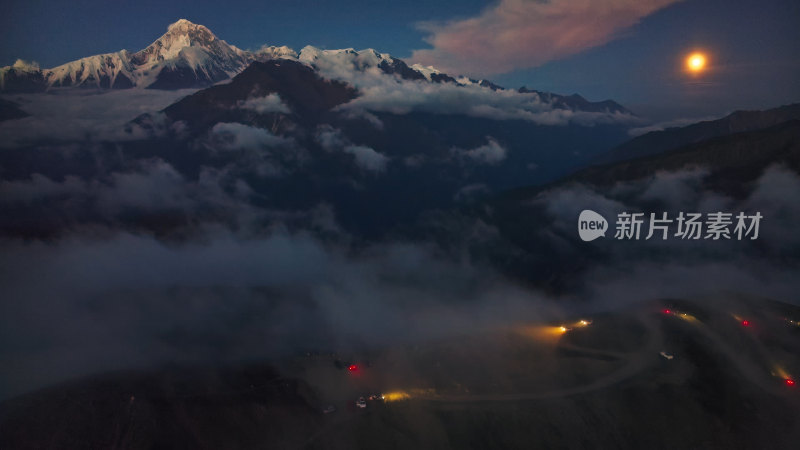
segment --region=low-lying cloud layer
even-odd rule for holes
[[[560,126],[572,123],[581,125],[634,123],[638,120],[631,115],[619,113],[600,113],[557,108],[541,99],[538,95],[510,90],[497,91],[474,84],[465,86],[449,83],[434,83],[418,81],[401,81],[368,71],[355,77],[354,83],[359,89],[361,96],[339,107],[339,110],[356,113],[360,111],[386,112],[396,114],[406,114],[414,112],[461,115],[494,120],[523,120],[542,125]]]
[[[629,114],[602,112],[589,112],[555,107],[535,93],[522,93],[512,90],[494,90],[476,83],[460,84],[449,82],[440,83],[423,80],[409,80],[386,74],[378,66],[382,58],[389,58],[370,49],[358,51],[347,50],[324,51],[311,47],[305,47],[300,55],[300,60],[314,66],[323,77],[347,82],[358,89],[359,97],[338,107],[338,110],[352,116],[368,116],[370,112],[384,112],[396,114],[408,114],[414,112],[461,115],[496,120],[523,120],[542,125],[560,126],[572,123],[589,126],[597,124],[631,124],[640,121]]]
[[[787,200],[800,186],[800,176],[782,166],[771,166],[753,183],[746,197],[740,198],[707,189],[704,183],[710,172],[699,168],[668,172],[657,172],[651,177],[635,181],[617,183],[613,187],[601,190],[585,184],[573,184],[542,192],[527,204],[543,209],[548,226],[535,232],[542,241],[559,249],[558,258],[563,261],[586,261],[586,255],[591,253],[594,263],[586,263],[580,282],[590,286],[594,296],[613,303],[611,292],[625,292],[642,297],[680,297],[726,291],[768,296],[789,302],[796,302],[795,294],[800,285],[793,273],[797,270],[800,239],[793,230],[800,219],[800,206]],[[651,212],[660,218],[663,211],[673,220],[682,212],[707,214],[721,211],[735,215],[741,211],[751,216],[757,212],[762,215],[758,239],[731,239],[713,240],[707,239],[685,240],[674,235],[677,229],[674,222],[665,241],[658,231],[652,239],[646,239]],[[604,238],[590,243],[582,242],[577,238],[576,219],[584,208],[596,211],[609,220],[609,229]],[[617,215],[623,212],[643,212],[645,220],[639,240],[618,240],[614,238]]]
[[[0,362],[4,367],[0,397],[68,377],[96,371],[149,366],[175,362],[227,363],[250,359],[278,357],[304,350],[342,350],[447,335],[458,330],[478,329],[515,319],[552,317],[559,309],[537,300],[537,294],[516,288],[489,269],[442,258],[428,246],[398,243],[372,246],[354,255],[343,248],[325,245],[309,235],[277,233],[265,238],[243,239],[218,229],[201,240],[171,246],[147,237],[122,233],[103,240],[77,235],[54,244],[4,241],[0,269],[4,295],[0,308],[0,331],[4,338],[0,347]]]
[[[152,160],[127,173],[112,173],[102,185],[73,178],[57,181],[38,175],[28,181],[6,182],[1,188],[18,203],[35,205],[43,198],[56,196],[77,203],[105,203],[103,210],[124,225],[132,210],[158,212],[182,207],[193,220],[200,221],[216,208],[233,222],[207,221],[190,238],[165,240],[108,224],[103,233],[78,223],[69,234],[48,242],[6,238],[0,242],[0,285],[4,286],[0,309],[0,363],[3,367],[0,398],[90,372],[182,362],[224,363],[280,356],[303,350],[340,350],[430,338],[528,320],[541,321],[559,318],[567,311],[598,311],[668,296],[692,296],[734,291],[791,301],[798,290],[795,261],[780,256],[800,247],[795,227],[800,219],[800,209],[790,200],[800,187],[797,174],[777,165],[757,180],[747,198],[737,199],[701,189],[707,172],[700,169],[656,173],[652,178],[623,183],[602,191],[582,184],[544,192],[529,204],[543,208],[548,223],[528,231],[558,251],[535,254],[549,265],[566,258],[585,259],[590,244],[577,242],[575,220],[580,209],[591,208],[609,217],[650,204],[695,211],[730,210],[758,210],[765,216],[759,241],[695,242],[667,241],[607,242],[603,257],[577,274],[572,291],[554,298],[512,282],[489,260],[470,257],[470,247],[482,241],[495,248],[499,230],[478,221],[451,223],[447,241],[456,240],[455,249],[434,240],[389,240],[352,246],[336,222],[335,213],[323,206],[307,211],[307,226],[289,232],[288,217],[272,216],[269,229],[247,229],[261,222],[251,206],[248,187],[225,173],[206,172],[197,180],[188,180],[163,161]],[[320,130],[318,139],[337,151],[348,145],[333,129]],[[476,155],[496,154],[499,144],[490,140]],[[463,189],[464,198],[486,187],[476,184]],[[522,267],[534,276],[538,266]]]
[[[197,91],[192,89],[172,91],[141,89],[111,90],[100,91],[79,89],[61,89],[46,93],[12,95],[5,97],[19,104],[21,109],[31,116],[22,119],[0,122],[0,147],[20,147],[43,141],[125,140],[147,137],[141,133],[127,133],[124,126],[141,114],[154,113],[170,105],[183,97]]]

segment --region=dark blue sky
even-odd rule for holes
[[[612,97],[641,113],[659,119],[713,115],[740,108],[762,108],[800,101],[800,3],[795,0],[685,0],[647,16],[637,25],[622,32],[609,43],[530,68],[490,76],[502,85],[517,87],[521,85],[562,93],[578,92],[594,101]],[[0,45],[0,65],[12,64],[16,58],[36,61],[46,68],[81,57],[120,49],[139,50],[163,33],[167,25],[182,17],[207,26],[221,38],[242,48],[257,48],[263,44],[291,46],[297,50],[308,44],[325,48],[370,47],[402,57],[410,56],[413,50],[429,47],[417,25],[420,21],[439,21],[475,17],[496,2],[474,0],[450,1],[309,0],[281,1],[256,0],[240,1],[158,1],[112,2],[95,0],[55,1],[42,0],[5,2],[0,24],[4,36]],[[712,57],[712,70],[700,80],[691,80],[680,72],[681,58],[692,48],[706,49]]]

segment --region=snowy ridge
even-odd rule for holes
[[[166,33],[144,49],[134,53],[124,50],[116,52],[91,56],[69,62],[51,69],[41,69],[37,66],[20,60],[12,66],[0,68],[0,90],[18,90],[19,80],[24,79],[26,90],[42,90],[58,87],[126,88],[137,87],[146,88],[177,89],[191,87],[204,87],[236,75],[254,61],[264,61],[277,58],[297,58],[297,53],[285,46],[280,47],[266,46],[252,52],[240,49],[215,36],[207,27],[193,23],[182,18],[169,26]],[[6,79],[15,81],[7,86]],[[36,84],[36,89],[27,87]]]
[[[254,59],[262,62],[271,59],[287,58],[290,59],[298,59],[298,54],[294,50],[286,46],[266,46],[266,45],[251,53],[253,54]]]
[[[357,51],[353,48],[325,50],[312,46],[305,46],[299,54],[287,46],[264,46],[254,51],[242,50],[215,36],[207,27],[182,19],[168,26],[166,32],[147,47],[134,53],[123,50],[117,52],[91,56],[67,63],[51,69],[42,70],[37,65],[19,60],[12,66],[0,69],[0,90],[7,92],[36,92],[59,87],[87,87],[105,89],[145,88],[171,90],[189,88],[203,88],[234,77],[255,61],[263,62],[274,59],[292,59],[311,67],[322,77],[346,82],[358,89],[396,89],[398,83],[413,91],[433,90],[439,93],[439,86],[422,87],[417,85],[430,83],[444,87],[460,86],[475,92],[492,91],[499,93],[512,92],[487,80],[476,80],[463,76],[453,77],[431,66],[407,65],[403,60],[370,48]],[[521,88],[517,93],[524,94],[527,100],[537,100],[563,110],[629,113],[625,108],[611,101],[593,103],[577,95],[565,96]],[[428,98],[432,93],[422,96]]]
[[[403,61],[370,48],[358,51],[352,48],[332,50],[324,50],[307,45],[299,54],[287,46],[264,46],[254,51],[242,50],[215,36],[207,27],[181,19],[169,26],[164,34],[144,49],[133,53],[123,50],[117,52],[90,56],[49,69],[42,69],[20,61],[13,66],[0,69],[0,90],[17,90],[21,79],[24,90],[43,90],[60,87],[127,88],[131,87],[165,89],[196,88],[208,86],[236,75],[253,62],[282,58],[298,60],[334,78],[352,81],[354,73],[371,71],[377,73],[392,74],[404,79],[434,82],[451,82],[462,85],[483,84],[462,76],[457,80],[432,67],[409,66]],[[6,86],[5,78],[14,78],[11,88]]]
[[[98,87],[103,88],[152,87],[168,74],[174,74],[176,78],[181,77],[189,83],[198,85],[209,84],[229,77],[243,70],[252,59],[249,53],[218,39],[207,27],[182,19],[169,26],[167,32],[143,50],[132,54],[124,50],[115,53],[93,56],[68,63],[50,70],[46,75],[48,87],[72,86]],[[181,86],[163,86],[168,88]]]
[[[61,65],[47,71],[45,75],[48,86],[57,87],[80,86],[93,86],[106,88],[115,87],[131,87],[134,76],[134,72],[129,60],[129,53],[125,50],[117,52],[87,57]]]
[[[422,74],[428,81],[432,81],[432,75],[439,75],[443,73],[432,66],[423,66],[420,64],[413,64],[411,68]]]
[[[396,61],[388,54],[384,53],[380,53],[375,50],[370,48],[357,51],[352,48],[329,50],[324,50],[311,46],[306,46],[301,51],[298,58],[300,61],[314,66],[322,64],[327,65],[351,65],[353,69],[362,70],[379,66],[382,62],[386,62],[390,63]]]

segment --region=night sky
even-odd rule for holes
[[[45,68],[86,56],[123,49],[140,50],[165,32],[167,25],[182,17],[207,26],[219,37],[244,49],[255,49],[264,44],[287,45],[298,51],[307,44],[325,48],[374,48],[412,61],[431,63],[446,70],[491,79],[507,87],[525,86],[564,94],[579,93],[592,100],[615,99],[640,114],[658,120],[722,115],[735,109],[764,108],[800,101],[800,3],[792,0],[649,0],[587,1],[553,0],[547,3],[519,0],[487,1],[465,0],[458,2],[348,0],[246,1],[159,1],[113,2],[90,0],[68,2],[42,0],[6,2],[0,21],[4,36],[0,48],[0,65],[10,65],[18,58],[35,61]],[[683,57],[696,48],[709,54],[709,70],[700,77],[687,77],[682,70]]]

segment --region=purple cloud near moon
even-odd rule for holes
[[[474,17],[441,23],[422,23],[419,28],[431,34],[425,39],[434,48],[414,50],[411,59],[414,63],[433,66],[448,73],[459,73],[480,76],[504,73],[519,69],[535,67],[550,61],[566,57],[609,42],[645,17],[680,0],[501,0]]]

